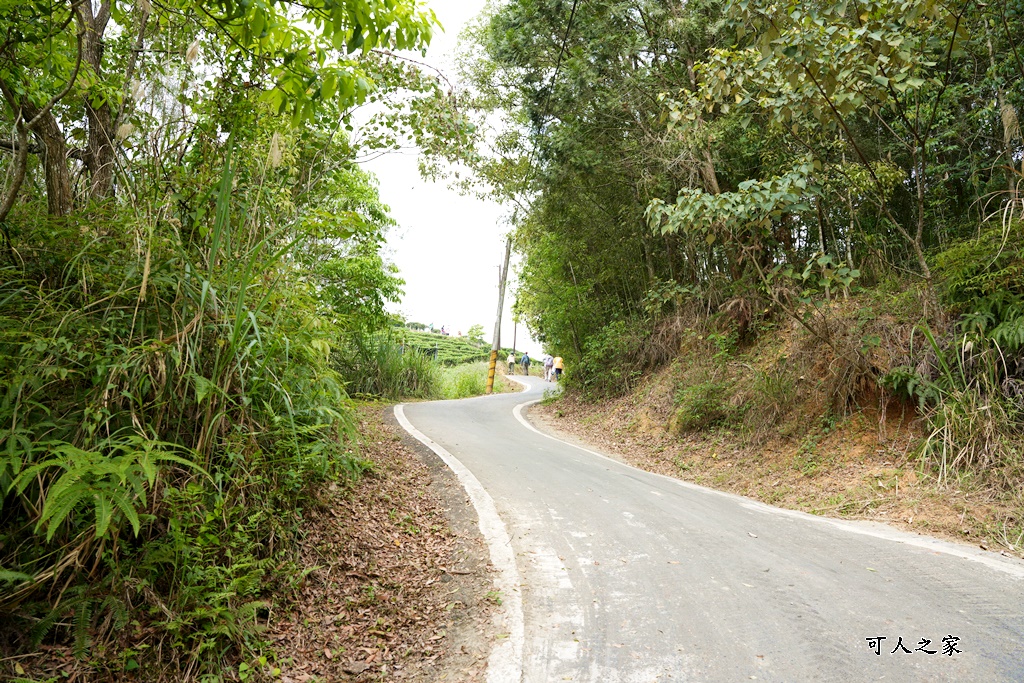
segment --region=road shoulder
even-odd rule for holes
[[[809,474],[796,457],[789,463],[783,455],[750,445],[732,444],[723,435],[676,437],[654,423],[628,398],[600,403],[586,403],[574,397],[564,397],[552,403],[532,405],[522,412],[538,430],[558,439],[646,471],[731,494],[736,494],[771,506],[829,518],[876,523],[921,536],[962,544],[1009,558],[1024,558],[1019,539],[1004,540],[999,526],[1009,519],[1000,503],[982,492],[938,491],[916,469],[912,454],[903,441],[894,440],[883,454],[856,456],[857,450],[839,449],[825,461],[819,470]],[[874,462],[889,456],[891,462]]]
[[[488,660],[495,649],[506,642],[507,634],[501,627],[502,598],[494,588],[497,571],[491,562],[491,551],[480,529],[480,519],[469,494],[456,474],[439,456],[400,425],[393,409],[389,407],[385,412],[384,420],[406,449],[413,453],[428,470],[431,476],[430,491],[441,501],[445,515],[456,543],[457,570],[449,574],[448,585],[453,605],[444,641],[445,653],[423,680],[440,680],[464,683],[488,680]]]

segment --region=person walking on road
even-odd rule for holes
[[[525,375],[529,375],[531,360],[528,354],[529,353],[525,351],[521,359],[521,364]]]
[[[545,355],[543,364],[544,370],[544,381],[551,381],[553,376],[553,357],[549,355]]]
[[[555,381],[559,381],[562,375],[564,368],[564,362],[562,356],[558,356],[553,358],[553,365],[555,377]]]
[[[508,374],[513,376],[514,372],[515,366],[516,361],[515,352],[511,351],[507,359],[508,367]]]

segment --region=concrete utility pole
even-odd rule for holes
[[[497,312],[492,344],[492,348],[489,359],[488,374],[485,393],[492,394],[497,358],[500,347],[500,334],[503,305],[512,240],[510,235],[507,240],[504,261],[499,273],[499,294]]]

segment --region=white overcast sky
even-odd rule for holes
[[[399,225],[388,234],[388,256],[399,268],[401,277],[406,281],[404,298],[397,308],[408,320],[438,327],[445,326],[452,334],[465,333],[473,323],[483,325],[487,341],[491,341],[498,298],[498,270],[503,257],[506,236],[510,228],[504,219],[508,212],[496,203],[462,195],[448,187],[445,181],[431,182],[419,176],[416,150],[388,154],[361,165],[378,177],[381,198]],[[414,57],[443,71],[450,81],[456,79],[453,57],[458,36],[464,25],[482,11],[485,0],[427,0],[445,30],[434,36],[426,57]],[[512,346],[514,332],[510,309],[515,292],[514,268],[510,267],[509,288],[506,292],[501,338],[502,346]],[[515,331],[517,349],[539,357],[541,346],[529,337],[525,325],[520,324]]]

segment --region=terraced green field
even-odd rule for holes
[[[445,365],[456,365],[489,359],[490,346],[485,343],[479,345],[474,343],[467,337],[459,337],[447,336],[426,332],[404,331],[404,342],[406,346],[436,358],[437,361]],[[511,349],[503,348],[499,354],[499,360],[504,361]]]

